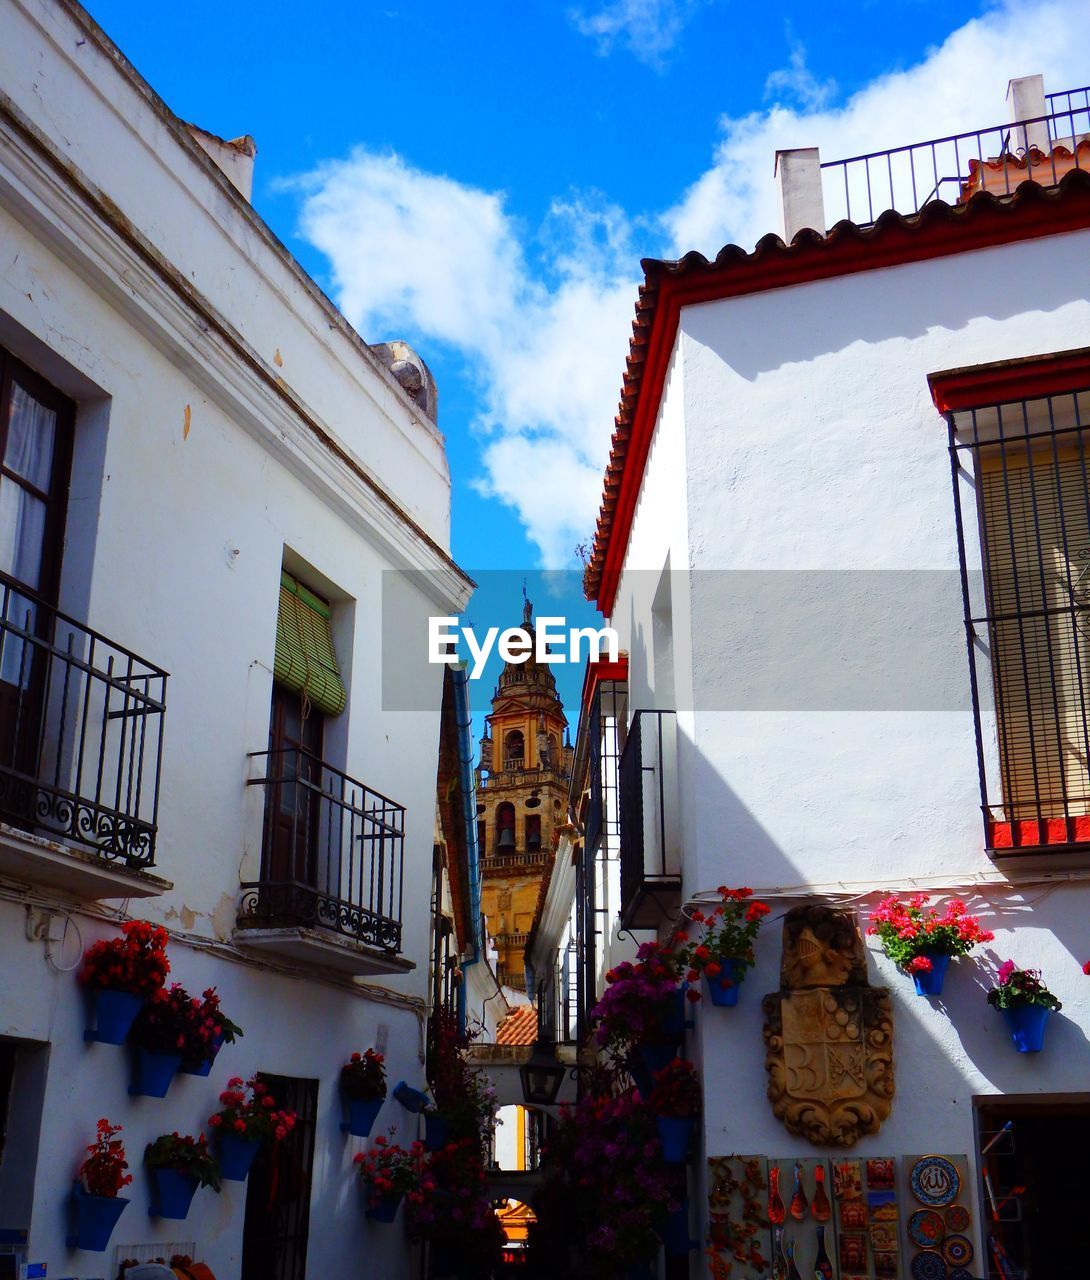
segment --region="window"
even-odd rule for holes
[[[512,730],[504,738],[504,768],[510,770],[522,768],[524,763],[524,737],[522,731]]]
[[[515,812],[513,804],[505,802],[497,806],[496,813],[496,853],[515,852]]]
[[[1083,437],[1090,424],[1090,376],[1086,388],[1030,399],[954,409],[948,413],[977,735],[978,756],[988,847],[998,851],[1090,841],[1090,442]],[[978,564],[983,573],[983,597],[972,585]],[[994,707],[994,746],[988,721],[988,708]],[[980,549],[966,552],[975,535]]]
[[[533,814],[526,817],[526,847],[528,852],[538,852],[541,848],[541,814]]]

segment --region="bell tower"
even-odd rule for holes
[[[523,663],[506,663],[494,693],[485,735],[481,740],[477,784],[478,828],[482,870],[482,906],[488,932],[496,941],[498,973],[504,985],[525,990],[524,950],[536,908],[541,883],[554,857],[556,833],[565,820],[573,751],[567,736],[567,723],[550,665],[537,662],[533,650]],[[525,600],[521,625],[532,645],[536,643],[531,601]]]

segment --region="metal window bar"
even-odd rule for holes
[[[845,219],[862,226],[872,225],[884,211],[893,210],[911,215],[936,199],[960,205],[982,189],[1007,198],[1026,180],[1053,187],[1072,169],[1090,169],[1090,87],[1046,95],[1050,114],[822,163],[829,179],[823,182],[827,225],[832,226]],[[1047,151],[1034,140],[1048,139]]]
[[[295,747],[251,754],[251,759],[264,761],[264,776],[248,780],[249,784],[266,788],[266,808],[262,847],[261,880],[244,884],[238,924],[243,927],[310,927],[330,930],[362,944],[396,954],[401,951],[405,808],[306,751]]]
[[[55,608],[40,596],[0,575],[0,822],[76,843],[103,859],[138,869],[154,866],[167,673]]]
[[[1090,389],[1028,401],[999,404],[947,415],[981,797],[987,848],[996,852],[1090,843],[1090,471],[1085,434],[1090,424]],[[979,539],[984,591],[973,591],[967,543],[974,528]],[[975,493],[975,518],[967,507]]]
[[[618,782],[621,891],[622,915],[627,913],[646,885],[673,883],[677,878],[677,869],[669,864],[667,835],[667,772],[670,754],[675,738],[676,714],[673,710],[642,710],[634,713],[619,764]]]

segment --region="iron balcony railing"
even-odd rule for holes
[[[676,712],[669,710],[635,711],[619,765],[619,819],[622,916],[632,928],[639,904],[648,892],[678,886],[680,873],[674,829],[677,814],[673,811],[676,795]]]
[[[999,196],[1010,196],[1020,184],[1030,180],[1045,186],[1055,185],[1071,169],[1090,169],[1090,86],[1045,96],[1049,114],[821,164],[827,227],[845,219],[860,225],[871,225],[887,209],[913,215],[931,201],[942,200],[952,204],[963,203],[981,189]]]
[[[41,832],[83,846],[99,857],[137,869],[154,866],[167,673],[60,611],[22,586],[0,579],[0,820],[32,832]]]
[[[238,924],[244,928],[306,927],[327,930],[367,946],[393,953],[401,951],[405,808],[302,749],[292,748],[252,754],[251,759],[263,762],[264,775],[248,783],[266,789],[260,881],[243,883]]]

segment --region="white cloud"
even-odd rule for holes
[[[795,105],[776,104],[740,118],[723,118],[713,163],[675,205],[649,223],[637,221],[592,192],[555,202],[543,227],[531,234],[511,217],[503,196],[416,169],[398,156],[358,149],[345,159],[324,165],[295,183],[302,195],[301,233],[329,256],[337,298],[352,323],[372,342],[403,335],[427,352],[428,343],[444,343],[462,355],[480,388],[480,408],[474,426],[480,436],[482,469],[475,486],[515,509],[546,567],[573,567],[572,549],[593,531],[633,313],[641,252],[679,255],[694,247],[712,256],[727,242],[749,246],[779,225],[772,171],[775,148],[820,145],[824,158],[833,159],[1003,121],[1008,76],[1043,72],[1048,89],[1065,88],[1085,82],[1085,44],[1076,33],[1090,29],[1090,0],[1010,0],[959,29],[913,67],[882,76],[836,107],[826,102],[801,53],[782,78],[773,77],[773,92],[793,89]],[[637,12],[638,4],[601,9]]]
[[[799,42],[791,40],[789,62],[787,67],[776,69],[767,76],[765,84],[765,98],[779,102],[782,95],[792,99],[803,109],[811,111],[823,108],[835,97],[837,87],[834,79],[819,81],[808,67],[805,47]]]
[[[1009,0],[959,28],[915,65],[877,78],[836,108],[821,102],[794,107],[774,104],[768,110],[720,120],[721,137],[711,166],[661,220],[672,254],[697,249],[713,257],[724,244],[733,242],[750,249],[763,234],[780,229],[772,171],[777,148],[819,146],[823,160],[833,160],[1001,123],[1006,120],[1005,93],[1009,77],[1044,73],[1046,89],[1057,90],[1085,83],[1087,65],[1084,41],[1075,34],[1090,28],[1090,0]],[[827,212],[832,220],[838,215],[829,192]]]
[[[516,509],[547,567],[571,567],[574,546],[591,530],[601,486],[602,466],[615,413],[638,276],[638,260],[624,215],[591,194],[555,203],[534,245],[532,263],[501,196],[415,169],[398,156],[357,149],[345,160],[325,164],[294,184],[303,194],[301,233],[330,258],[337,300],[351,322],[372,340],[402,335],[421,345],[439,340],[465,356],[482,392],[476,427],[482,438],[483,473],[475,485]]]
[[[695,12],[706,0],[607,0],[604,4],[600,1],[596,6],[575,8],[569,11],[569,17],[581,34],[595,38],[600,55],[608,55],[618,42],[629,49],[638,59],[651,65],[660,65],[665,55],[673,48],[686,24]]]

